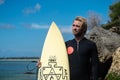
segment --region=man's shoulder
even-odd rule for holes
[[[85,38],[86,42],[89,44],[95,44],[93,45],[97,44],[93,41],[87,38]]]
[[[76,41],[74,39],[70,39],[72,40],[69,40],[65,42],[66,46],[71,45]]]
[[[64,43],[69,43],[74,41],[74,39],[70,39],[72,40],[68,40]]]

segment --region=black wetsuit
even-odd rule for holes
[[[98,55],[97,48],[95,43],[85,38],[83,38],[78,44],[75,39],[67,41],[66,43],[65,41],[67,49],[70,47],[72,48],[70,52],[70,49],[68,53],[70,68],[70,80],[90,80],[90,78],[91,74],[93,79],[91,80],[98,80],[98,70],[97,72],[98,68]]]

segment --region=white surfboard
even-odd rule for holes
[[[56,24],[53,21],[50,27],[44,43],[44,44],[41,56],[40,61],[42,64],[38,71],[38,80],[70,80],[69,66],[68,57],[66,49],[64,40],[63,39],[62,35]]]

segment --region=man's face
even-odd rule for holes
[[[83,31],[82,30],[82,24],[84,23],[76,20],[75,19],[72,25],[72,30],[73,34],[77,37],[78,35],[80,37],[82,35]]]

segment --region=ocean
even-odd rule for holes
[[[36,62],[34,61],[0,61],[0,80],[37,80],[37,71]]]

